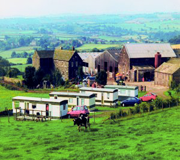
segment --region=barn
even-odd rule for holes
[[[89,108],[91,108],[95,107],[95,97],[96,95],[92,93],[79,93],[73,92],[75,93],[71,92],[52,92],[49,94],[50,98],[51,99],[55,99],[68,100],[68,104],[69,108],[71,106],[81,105],[85,105]]]
[[[66,115],[68,110],[68,102],[67,100],[53,99],[43,98],[29,97],[17,96],[12,99],[12,103],[13,113],[20,112],[23,114],[25,114],[26,111],[26,114],[31,115],[37,115],[37,113],[38,113],[43,116],[50,116],[53,118],[59,118]]]
[[[148,44],[144,43],[146,44],[128,44],[124,45],[121,51],[119,60],[118,69],[119,73],[122,74],[127,77],[128,80],[133,82],[135,81],[139,82],[144,81],[149,81],[154,80],[154,71],[156,67],[157,67],[164,62],[166,62],[171,58],[176,56],[175,52],[173,50],[170,45],[170,44],[163,43],[165,44]]]
[[[120,55],[120,49],[110,49],[105,51],[97,57],[95,61],[95,67],[97,70],[99,72],[103,70],[106,71],[107,75],[108,81],[113,81],[115,80],[115,76],[118,71],[118,63]]]
[[[173,81],[177,83],[180,83],[180,58],[178,58],[174,59],[176,58],[169,60],[168,62],[164,63],[155,70],[155,78],[154,83],[155,85],[159,85],[167,87],[170,87],[172,82]]]
[[[118,91],[117,89],[113,89],[99,88],[83,87],[79,89],[81,90],[79,91],[83,94],[90,93],[96,94],[95,103],[97,105],[113,106],[115,106],[117,104],[118,98]]]

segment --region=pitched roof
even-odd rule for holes
[[[175,73],[179,68],[180,70],[180,65],[178,64],[176,64],[168,63],[165,62],[155,70],[157,72],[171,74]]]
[[[114,59],[118,62],[120,55],[121,50],[119,49],[108,49],[107,51],[109,52]]]
[[[176,55],[172,48],[171,48],[170,44],[166,43],[162,44],[155,44],[157,43],[153,44],[154,43],[150,44],[146,44],[147,43],[143,44],[125,44],[125,46],[127,53],[130,59],[131,58],[152,58],[156,56],[154,55],[158,52],[160,52],[161,56],[164,57],[176,57]]]
[[[96,58],[104,52],[89,52],[87,53],[78,53],[82,60],[86,60],[89,56],[91,56],[95,59]]]
[[[43,50],[39,51],[35,51],[38,55],[40,58],[53,58],[54,52],[55,51],[49,50]]]
[[[56,60],[69,61],[72,57],[76,51],[72,51],[59,49],[55,49],[54,54],[54,59]]]

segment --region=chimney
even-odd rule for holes
[[[155,68],[158,68],[161,64],[161,56],[160,52],[157,52],[155,55],[155,64],[154,62]]]
[[[75,47],[73,45],[72,50],[73,51],[75,51]]]

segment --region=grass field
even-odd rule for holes
[[[34,47],[30,46],[27,46],[29,47],[24,47],[16,48],[5,51],[0,51],[0,56],[2,56],[4,58],[11,58],[11,55],[14,50],[16,53],[22,53],[26,52],[29,53],[33,52],[34,54],[34,49],[32,48],[38,48],[38,46],[32,46]]]
[[[10,67],[12,68],[16,68],[20,70],[22,72],[24,72],[26,67],[31,66],[33,65],[31,64],[26,64],[22,65],[14,65]]]
[[[111,47],[119,47],[120,49],[120,45],[116,44],[84,44],[84,45],[76,49],[80,51],[83,50],[92,50],[94,48],[101,49],[105,49]]]
[[[55,160],[62,159],[60,160],[70,159],[74,160],[79,159],[96,159],[100,160],[105,159],[109,160],[113,159],[122,160],[142,160],[146,159],[149,160],[154,159],[163,160],[161,159],[174,160],[179,159],[180,143],[179,139],[180,129],[180,122],[179,118],[180,112],[180,108],[174,108],[170,109],[166,109],[157,113],[139,115],[115,121],[115,122],[109,120],[104,122],[102,121],[108,117],[97,117],[94,124],[94,120],[90,118],[91,126],[91,130],[85,131],[83,127],[81,132],[77,132],[77,127],[73,125],[72,119],[63,119],[63,121],[58,120],[45,122],[33,122],[27,121],[23,122],[14,120],[12,116],[10,119],[10,123],[8,123],[7,117],[0,117],[0,131],[1,135],[0,152],[0,159],[19,159],[17,160],[29,159],[33,160],[40,159],[44,159],[46,160],[51,159]]]
[[[7,59],[10,63],[14,63],[15,64],[19,63],[26,64],[27,60],[27,58],[9,58],[11,59]]]

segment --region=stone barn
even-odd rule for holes
[[[77,51],[73,50],[72,51],[59,49],[55,49],[54,54],[54,62],[55,68],[59,69],[62,75],[66,80],[68,79],[72,79],[77,77],[78,67],[83,67],[84,64],[82,60],[78,54]]]
[[[37,71],[40,67],[41,68],[47,73],[49,73],[54,70],[57,69],[60,71],[65,80],[70,79],[76,78],[77,77],[78,67],[83,67],[85,64],[82,60],[78,54],[74,49],[70,51],[71,50],[63,50],[62,48],[58,48],[53,51],[35,51],[35,52],[33,56],[33,65],[36,69]]]
[[[155,70],[155,76],[154,83],[155,85],[159,85],[169,87],[171,86],[172,81],[175,81],[176,83],[180,83],[180,58],[175,58],[177,59],[172,59],[167,62],[164,63]]]
[[[155,67],[157,67],[164,62],[166,62],[172,57],[176,57],[176,55],[170,45],[171,44],[126,44],[121,51],[119,61],[118,67],[119,73],[127,77],[128,80],[132,82],[137,81],[137,82],[144,81],[149,81],[154,80],[155,61],[155,57],[157,54],[157,57],[161,57],[161,58],[157,60],[158,64],[159,65]],[[159,52],[161,56],[158,56]]]
[[[50,73],[53,69],[54,71],[54,62],[53,58],[54,54],[54,51],[49,51],[50,50],[46,51],[35,51],[35,52],[32,58],[33,62],[33,66],[36,68],[37,71],[41,66],[41,70],[42,68],[45,72]]]
[[[99,73],[102,69],[103,70],[107,72],[108,80],[109,81],[113,81],[115,80],[115,76],[117,72],[118,74],[118,63],[120,55],[120,49],[110,49],[105,51],[100,55],[96,58],[95,63],[95,67]]]

